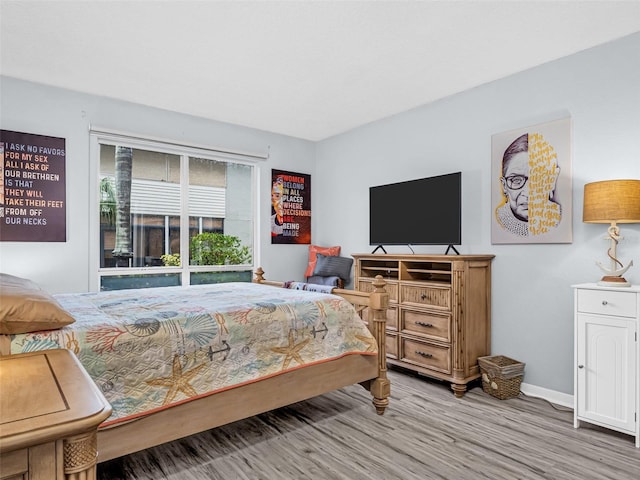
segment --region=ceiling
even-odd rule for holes
[[[0,74],[311,140],[318,141],[356,127],[437,100],[532,67],[640,31],[640,1],[273,1],[67,1],[0,0]]]

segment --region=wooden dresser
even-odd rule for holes
[[[111,413],[111,407],[72,353],[68,350],[58,349],[0,357],[0,480],[96,480],[97,443],[97,428]]]
[[[362,291],[371,291],[375,275],[382,275],[387,283],[386,288],[390,296],[390,304],[387,314],[386,346],[388,364],[404,367],[430,377],[450,382],[455,395],[461,398],[467,389],[467,384],[481,376],[477,360],[481,356],[490,355],[491,295],[491,265],[494,255],[437,255],[355,254],[355,288]]]

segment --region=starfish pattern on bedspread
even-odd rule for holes
[[[173,401],[179,392],[181,392],[188,397],[196,396],[197,392],[189,383],[206,364],[201,364],[184,373],[178,355],[174,355],[172,370],[172,375],[168,377],[159,378],[147,381],[148,385],[170,387],[162,404],[167,405]]]
[[[375,338],[371,337],[367,337],[360,335],[355,335],[355,337],[366,345],[367,345],[367,351],[372,352],[372,351],[376,351],[377,345]]]
[[[293,330],[290,330],[288,336],[288,345],[285,347],[274,347],[270,349],[274,352],[285,355],[283,363],[282,370],[286,370],[291,362],[292,360],[296,360],[301,366],[305,363],[301,357],[299,352],[310,342],[310,337],[295,345],[294,335]]]

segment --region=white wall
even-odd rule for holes
[[[272,168],[311,174],[315,154],[315,144],[308,141],[128,103],[35,84],[0,76],[0,129],[66,138],[66,175],[67,243],[0,242],[0,271],[30,278],[52,293],[88,291],[89,285],[89,273],[93,267],[89,265],[89,185],[91,181],[89,170],[89,129],[91,125],[153,137],[233,150],[270,153],[269,161],[260,162],[261,220],[260,234],[261,264],[271,279],[289,279],[298,272],[301,280],[307,261],[307,245],[271,245],[268,219],[270,214],[270,177]]]
[[[346,254],[373,251],[368,242],[368,188],[374,185],[457,171],[463,171],[463,243],[459,253],[487,253],[496,255],[493,265],[492,345],[494,354],[504,354],[526,363],[524,382],[569,395],[573,390],[573,325],[572,284],[595,281],[603,275],[595,264],[596,259],[606,263],[606,225],[582,224],[583,184],[593,181],[620,178],[640,178],[640,33],[618,41],[595,48],[368,125],[319,143],[314,181],[314,206],[313,225],[317,243],[340,244]],[[491,212],[490,148],[492,134],[570,116],[573,123],[573,244],[492,245],[490,232]],[[618,254],[625,262],[633,258],[636,264],[624,277],[640,284],[640,225],[623,225]],[[417,253],[444,253],[444,247],[414,247]],[[411,253],[407,247],[389,247],[388,253]],[[415,205],[416,221],[425,205]],[[402,77],[399,71],[397,88],[402,88]]]

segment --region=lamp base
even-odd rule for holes
[[[628,287],[632,285],[623,277],[619,276],[603,276],[601,280],[597,284],[601,286],[618,287]]]

